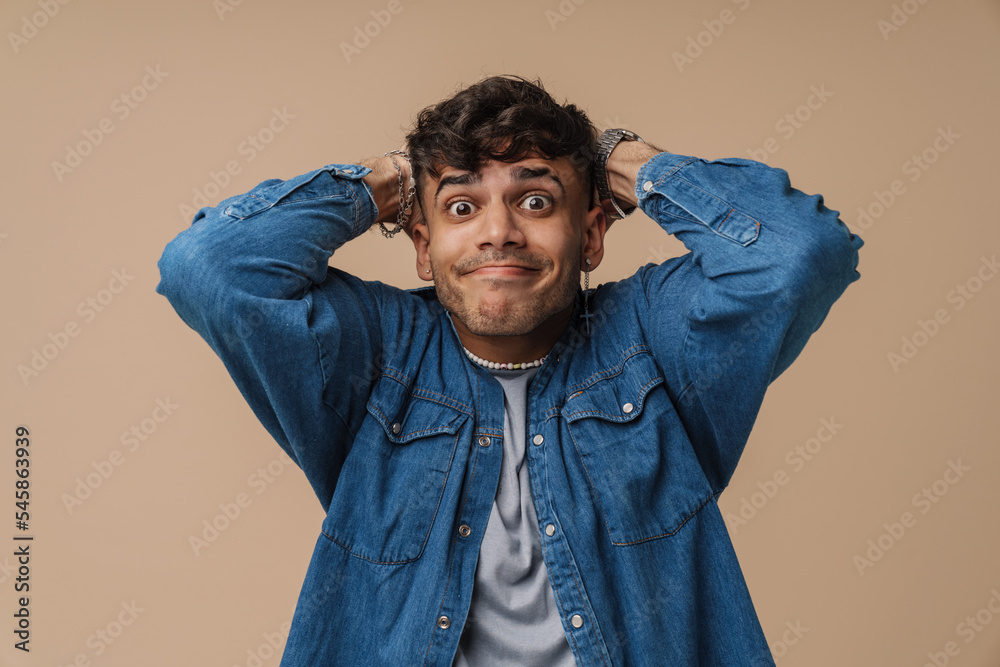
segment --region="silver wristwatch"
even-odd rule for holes
[[[609,200],[617,214],[608,214],[612,221],[624,218],[635,210],[634,206],[627,211],[623,210],[613,196],[607,171],[607,162],[611,153],[620,141],[639,141],[645,143],[637,134],[625,129],[616,128],[604,130],[597,143],[597,156],[595,162],[595,178],[599,201]]]

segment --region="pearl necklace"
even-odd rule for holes
[[[531,362],[511,363],[499,363],[486,360],[476,355],[463,346],[463,349],[470,360],[484,367],[491,369],[501,369],[506,370],[525,369],[533,367],[537,367],[541,365],[547,357],[547,355]]]

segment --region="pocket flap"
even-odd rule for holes
[[[388,439],[395,444],[404,444],[420,438],[442,433],[454,434],[468,415],[457,408],[430,398],[412,394],[401,384],[393,380],[383,377],[368,403],[367,410],[382,426]]]
[[[744,247],[749,245],[758,239],[760,224],[749,216],[737,210],[729,204],[711,193],[688,182],[675,177],[657,183],[656,190],[668,198],[665,207],[666,212],[675,216],[694,220],[712,229],[715,233]]]
[[[646,396],[651,389],[665,381],[649,352],[640,347],[617,365],[592,376],[586,381],[571,388],[561,412],[567,421],[571,423],[584,418],[593,417],[612,422],[628,422],[638,417],[642,412]]]

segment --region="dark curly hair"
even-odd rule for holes
[[[544,88],[540,80],[532,81],[516,75],[490,76],[461,90],[451,97],[421,111],[412,130],[405,137],[419,196],[428,175],[438,179],[444,166],[475,172],[486,160],[513,162],[523,159],[533,150],[548,160],[568,156],[583,179],[588,195],[593,187],[593,166],[599,133],[586,114],[573,104],[558,104]]]

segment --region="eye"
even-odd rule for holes
[[[464,200],[460,200],[450,203],[448,206],[448,210],[450,214],[456,217],[466,217],[474,213],[475,207],[471,202]]]
[[[541,211],[552,205],[552,198],[546,195],[534,194],[529,196],[521,203],[521,208],[534,211]]]

